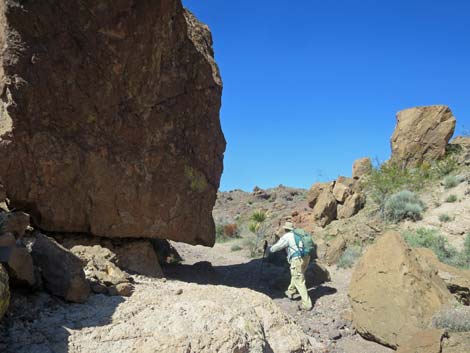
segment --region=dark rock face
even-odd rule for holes
[[[81,232],[110,237],[159,237],[196,244],[212,245],[214,241],[214,225],[211,214],[220,180],[225,143],[219,120],[222,83],[213,57],[211,36],[208,28],[183,9],[180,0],[137,1],[121,0],[104,2],[78,1],[19,2],[11,0],[0,0],[0,43],[3,48],[0,71],[2,96],[0,108],[0,175],[12,206],[30,213],[35,225],[46,231]]]

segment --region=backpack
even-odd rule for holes
[[[297,249],[294,253],[295,256],[305,257],[306,256],[313,256],[315,251],[315,245],[312,238],[311,234],[300,228],[292,230],[294,237]]]

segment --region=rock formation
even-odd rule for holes
[[[399,233],[395,232],[387,232],[373,245],[369,247],[357,265],[352,277],[349,292],[350,302],[352,307],[354,324],[359,333],[367,338],[388,346],[395,348],[407,341],[415,334],[428,326],[434,313],[438,311],[444,304],[452,301],[452,296],[441,279],[436,275],[435,271],[420,262],[419,255],[412,249],[407,246]]]
[[[30,213],[36,226],[45,231],[78,232],[110,237],[160,237],[196,244],[212,245],[214,241],[214,225],[211,214],[222,170],[222,161],[225,144],[219,120],[222,83],[214,60],[209,29],[183,8],[180,0],[165,0],[150,2],[138,2],[127,0],[116,2],[71,1],[25,2],[2,0],[0,4],[1,83],[2,99],[0,113],[0,174],[12,206]]]
[[[336,219],[341,219],[350,218],[363,208],[365,199],[360,187],[358,180],[341,176],[337,180],[330,183],[317,183],[312,186],[308,195],[308,201],[309,207],[313,209],[312,213],[315,222],[324,227]]]
[[[370,158],[367,157],[356,160],[353,164],[352,173],[352,177],[355,179],[359,179],[364,176],[368,174],[372,169],[372,164]]]
[[[456,121],[449,107],[440,105],[435,106],[417,107],[401,111],[397,113],[397,124],[391,140],[392,154],[391,161],[402,167],[414,167],[425,161],[433,161],[442,158],[445,154],[447,145],[454,132]]]

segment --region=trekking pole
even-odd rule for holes
[[[268,245],[267,239],[266,241],[265,239],[263,246],[263,254],[260,268],[259,277],[258,275],[260,282],[262,278],[262,276],[263,266],[265,258],[266,252]]]

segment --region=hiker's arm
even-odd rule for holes
[[[280,250],[285,249],[288,245],[288,241],[286,236],[284,235],[273,245],[269,248],[269,252],[276,252]]]

